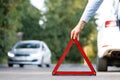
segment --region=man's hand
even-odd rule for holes
[[[85,24],[85,21],[79,21],[79,23],[75,26],[71,32],[71,39],[76,39],[76,37],[79,41],[79,35],[83,28]]]

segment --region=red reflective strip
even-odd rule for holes
[[[96,72],[88,72],[82,71],[84,72],[79,72],[75,71],[77,72],[73,71],[63,71],[65,72],[61,71],[58,71],[58,73],[57,71],[55,75],[96,75]]]
[[[78,48],[86,62],[91,70],[91,71],[95,72],[95,71],[91,63],[85,53],[77,39],[74,40]]]
[[[71,39],[67,46],[59,60],[53,71],[53,74],[56,73],[56,72],[58,69],[63,60],[71,47],[73,43],[73,41]]]

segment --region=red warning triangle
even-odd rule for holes
[[[89,60],[86,55],[79,42],[77,39],[71,39],[63,53],[58,62],[53,70],[52,75],[96,75],[96,72],[94,68]],[[75,43],[81,54],[85,60],[89,67],[91,71],[58,71],[58,69],[60,66],[65,57],[69,51],[73,43]]]

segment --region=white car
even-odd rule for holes
[[[24,67],[24,65],[29,64],[35,64],[39,66],[40,67],[44,64],[47,66],[45,67],[50,67],[51,61],[51,52],[48,47],[45,43],[46,42],[35,40],[27,40],[25,41],[21,41],[16,43],[13,47],[8,53],[8,65],[9,67],[13,67],[14,64],[18,64],[20,67]]]
[[[115,66],[119,67],[120,65],[120,30],[118,26],[113,26],[112,23],[107,27],[103,27],[103,29],[99,32],[98,37],[98,55],[97,66],[97,70],[100,71],[106,71],[108,70],[108,66]]]

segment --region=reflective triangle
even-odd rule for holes
[[[52,75],[96,75],[96,72],[94,68],[89,60],[86,55],[79,42],[77,39],[71,39],[68,44],[66,48],[63,53],[58,62],[53,70]],[[58,71],[58,69],[60,66],[65,57],[69,51],[71,47],[74,43],[75,44],[79,50],[82,56],[86,62],[89,67],[91,71]]]

